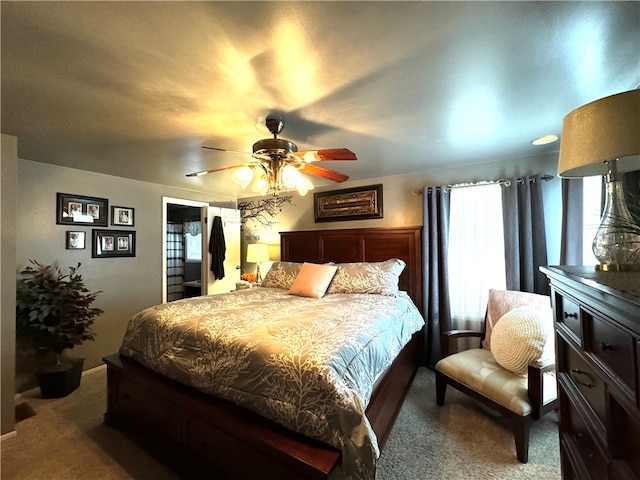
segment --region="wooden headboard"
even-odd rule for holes
[[[330,262],[340,263],[357,262],[378,262],[398,257],[407,264],[401,276],[399,287],[408,293],[420,311],[422,311],[422,271],[421,246],[422,226],[416,227],[400,227],[345,229],[280,232],[281,240],[281,261],[325,263]]]

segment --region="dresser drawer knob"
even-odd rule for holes
[[[599,347],[601,351],[612,350],[613,348],[613,346],[604,342],[600,342]]]
[[[578,314],[574,312],[573,313],[565,312],[564,313],[564,317],[565,319],[570,318],[578,319]]]
[[[574,381],[578,384],[588,388],[592,388],[596,385],[593,384],[588,381],[581,381],[580,379],[576,378],[581,375],[586,377],[590,381],[590,377],[588,373],[580,370],[578,369],[571,369],[570,371],[573,375]]]

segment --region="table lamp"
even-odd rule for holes
[[[583,177],[597,175],[606,175],[606,190],[605,205],[593,243],[593,252],[600,264],[595,267],[599,270],[612,271],[640,271],[640,227],[634,221],[629,211],[625,200],[622,180],[624,172],[640,170],[640,90],[632,90],[599,99],[573,110],[564,117],[559,157],[558,174],[563,177]]]
[[[260,284],[262,282],[262,278],[260,270],[260,263],[269,261],[269,248],[267,244],[249,244],[247,247],[247,256],[246,261],[249,263],[257,263],[256,280],[256,284]]]

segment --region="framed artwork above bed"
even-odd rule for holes
[[[352,188],[333,191],[314,193],[314,207],[315,223],[324,222],[383,218],[383,191],[382,184]]]

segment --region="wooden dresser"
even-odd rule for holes
[[[555,320],[558,383],[560,444],[563,479],[640,479],[640,273],[622,272],[600,272],[591,267],[558,266],[540,268],[550,280],[552,302]]]

